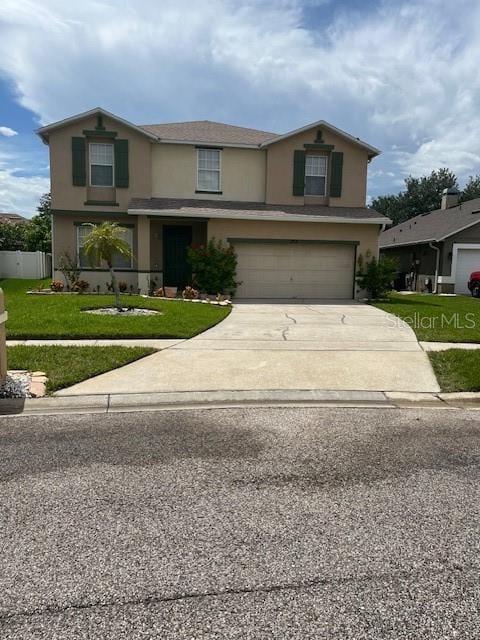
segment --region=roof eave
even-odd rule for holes
[[[213,211],[206,208],[201,210],[188,208],[182,209],[140,209],[130,208],[126,211],[131,215],[146,215],[196,218],[198,217],[207,218],[214,218],[268,221],[301,222],[349,223],[352,224],[385,224],[385,218],[351,218],[328,216],[310,216],[306,214],[269,215],[268,213],[258,213],[258,214],[238,212],[234,210],[225,210]]]
[[[190,145],[197,146],[201,146],[206,148],[211,147],[217,147],[240,148],[250,149],[261,150],[260,144],[236,143],[218,141],[214,141],[188,140],[182,140],[163,138],[157,138],[156,141],[157,143],[172,144]]]
[[[433,242],[437,242],[441,241],[433,238],[429,239],[421,240],[416,240],[408,242],[397,242],[389,244],[383,244],[379,243],[379,248],[384,249],[400,247],[409,246],[420,244],[425,244]]]

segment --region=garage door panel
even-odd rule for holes
[[[270,270],[262,270],[260,274],[257,269],[253,270],[249,269],[237,269],[237,273],[236,277],[238,281],[245,282],[251,282],[259,281],[268,284],[273,284],[276,282],[289,283],[291,280],[290,273],[286,271]]]
[[[455,285],[454,292],[460,294],[468,294],[470,293],[468,289],[467,284],[471,272],[480,270],[480,249],[458,249],[456,270],[455,277]]]
[[[237,279],[241,283],[237,291],[237,298],[309,298],[352,299],[355,249],[353,245],[311,243],[245,243],[238,244],[235,248],[238,260]]]

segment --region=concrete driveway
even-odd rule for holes
[[[355,302],[331,302],[323,304],[236,304],[229,317],[215,327],[190,340],[180,342],[170,348],[126,366],[63,390],[59,395],[163,392],[180,391],[301,389],[436,392],[439,388],[427,356],[421,348],[412,330],[395,317],[373,307]]]

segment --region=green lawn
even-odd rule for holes
[[[390,294],[386,301],[376,302],[374,306],[396,315],[405,320],[414,330],[419,340],[426,341],[451,342],[465,342],[480,343],[480,300],[466,296],[449,297],[445,296],[414,294],[410,295]]]
[[[429,352],[428,354],[442,391],[449,392],[476,392],[480,391],[480,350],[448,349],[449,350],[438,352]]]
[[[138,347],[119,347],[115,346],[99,347],[30,346],[21,345],[7,348],[7,361],[9,370],[18,369],[32,371],[44,371],[48,376],[47,392],[51,393],[59,389],[70,386],[91,377],[119,367],[155,352],[153,349]]]
[[[229,314],[231,308],[197,303],[149,299],[136,295],[125,294],[122,298],[125,305],[155,309],[162,312],[163,315],[130,317],[101,316],[82,313],[82,309],[112,306],[114,301],[113,295],[27,295],[26,291],[33,288],[42,282],[48,287],[50,281],[6,279],[0,281],[0,286],[4,289],[6,308],[10,317],[6,323],[7,337],[11,339],[49,338],[190,338],[218,323]]]

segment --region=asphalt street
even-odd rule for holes
[[[0,639],[14,639],[250,639],[416,640],[471,639],[480,637],[480,484],[480,412],[449,409],[438,410],[273,408],[248,408],[73,416],[0,418]]]

